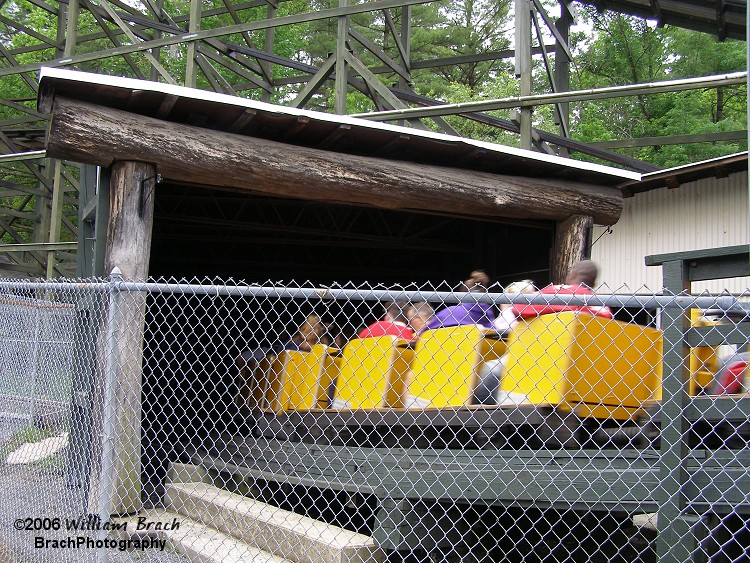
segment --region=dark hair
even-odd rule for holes
[[[401,322],[408,325],[408,310],[412,307],[409,303],[402,301],[391,301],[384,304],[386,312],[391,318],[394,321]]]
[[[582,260],[577,262],[573,265],[567,278],[566,283],[571,285],[584,284],[591,288],[594,288],[598,274],[598,267],[592,260]]]

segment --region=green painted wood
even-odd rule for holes
[[[707,258],[697,261],[692,260],[688,262],[688,280],[693,281],[720,279],[746,276],[750,275],[750,263],[747,252],[736,254],[721,257]]]
[[[381,501],[381,505],[376,514],[372,536],[377,546],[387,550],[401,550],[407,548],[404,537],[402,524],[405,520],[404,509],[405,500],[401,499],[386,498]]]
[[[79,230],[77,260],[77,276],[82,277],[104,277],[104,259],[106,244],[106,230],[109,217],[110,177],[109,170],[101,169],[93,165],[81,165],[81,169],[79,185],[79,215],[78,226]]]
[[[693,398],[686,407],[684,413],[686,418],[691,421],[701,420],[718,422],[719,421],[731,421],[747,422],[750,418],[750,395],[740,396],[702,397]]]
[[[750,514],[750,506],[740,501],[750,496],[750,476],[747,465],[743,467],[738,465],[725,467],[703,467],[690,471],[691,478],[685,486],[685,496],[691,499],[691,512],[705,512]]]
[[[737,255],[743,255],[747,257],[750,252],[750,245],[737,245],[733,246],[723,247],[680,252],[645,256],[645,264],[648,266],[657,266],[667,262],[682,260],[687,262],[692,260],[699,261],[705,259],[711,259],[721,257],[731,257]]]
[[[704,561],[708,558],[700,546],[713,534],[711,521],[687,512],[693,511],[740,510],[739,500],[747,497],[747,463],[741,463],[737,475],[732,474],[731,463],[711,468],[709,464],[701,464],[694,472],[689,469],[689,450],[687,439],[693,420],[726,421],[728,415],[739,419],[746,414],[747,402],[735,399],[728,401],[712,398],[705,401],[689,397],[687,385],[688,378],[686,345],[718,345],[729,342],[744,344],[748,339],[747,327],[735,325],[690,328],[687,316],[679,308],[666,308],[663,315],[664,343],[664,364],[663,397],[660,414],[661,424],[661,470],[664,476],[660,483],[659,529],[657,551],[659,562]],[[645,265],[662,265],[665,290],[675,294],[688,290],[692,281],[727,278],[750,275],[750,245],[646,256]],[[724,498],[735,498],[735,502],[721,503]],[[725,430],[734,431],[731,426]]]
[[[86,505],[90,482],[94,434],[92,430],[93,425],[92,404],[97,371],[96,360],[96,340],[98,329],[98,318],[104,306],[100,295],[92,295],[87,299],[83,299],[81,305],[76,310],[73,352],[75,368],[72,375],[72,389],[70,409],[70,432],[67,464],[65,475],[67,487],[79,488],[85,496],[82,504]]]
[[[683,531],[679,526],[679,519],[687,504],[683,488],[688,480],[685,464],[688,453],[686,438],[689,426],[683,415],[683,410],[689,400],[688,373],[686,365],[687,352],[682,335],[689,327],[689,320],[680,307],[670,307],[663,310],[662,323],[664,345],[661,420],[661,450],[660,469],[665,478],[658,486],[658,496],[660,500],[658,518],[660,527],[657,543],[657,552],[660,563],[678,562],[672,551],[676,539]],[[680,293],[689,289],[687,261],[681,259],[662,262],[664,288],[673,293]]]
[[[622,464],[614,470],[612,459],[573,457],[564,465],[515,465],[482,467],[468,464],[461,468],[430,470],[406,470],[374,466],[330,465],[327,460],[319,460],[317,465],[289,460],[275,462],[271,459],[241,460],[233,464],[217,456],[195,455],[192,460],[207,468],[260,480],[377,495],[381,499],[407,498],[416,501],[446,501],[470,504],[477,502],[488,505],[566,509],[644,512],[656,511],[659,505],[658,484],[662,481],[657,463],[636,460],[629,466]],[[704,460],[691,457],[686,464],[687,484],[683,492],[690,501],[688,512],[750,513],[750,506],[736,504],[750,493],[750,477],[746,460],[708,464]],[[727,490],[734,491],[731,498],[726,495]]]
[[[96,195],[96,217],[94,220],[94,232],[93,267],[92,276],[102,277],[110,273],[105,271],[105,258],[107,238],[107,226],[109,222],[110,212],[111,169],[99,169],[99,176],[98,191]]]
[[[699,562],[697,551],[699,547],[698,539],[695,532],[696,527],[700,521],[700,516],[679,514],[665,521],[660,510],[658,522],[658,530],[657,551],[660,563],[667,561],[684,562]]]
[[[750,275],[750,244],[725,247],[647,256],[644,263],[648,266],[664,265],[670,262],[681,262],[685,263],[684,282],[729,278]],[[665,288],[667,283],[665,276]]]
[[[692,347],[701,346],[717,346],[725,344],[735,344],[744,345],[750,342],[750,323],[732,324],[697,327],[690,328],[685,331],[685,340],[688,345]]]

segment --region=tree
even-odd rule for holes
[[[652,22],[617,14],[586,9],[587,20],[595,33],[591,40],[580,33],[573,39],[577,55],[572,76],[572,89],[580,89],[657,81],[740,71],[746,68],[746,43],[738,41],[721,42],[707,34],[668,26],[660,29]],[[721,132],[745,130],[747,122],[747,90],[745,86],[730,87],[575,103],[571,130],[574,137],[587,142],[605,140]],[[646,147],[626,150],[630,156],[662,166],[674,166],[736,152],[745,148],[747,143],[743,142],[703,143]]]
[[[510,24],[508,16],[511,3],[507,0],[463,0],[458,2],[446,1],[419,7],[415,12],[422,11],[432,14],[432,26],[414,26],[412,42],[414,60],[438,59],[464,55],[479,55],[510,48],[510,39],[507,33]],[[419,73],[424,92],[439,96],[454,84],[465,86],[472,92],[481,96],[484,89],[501,73],[506,73],[510,68],[507,63],[491,60],[441,66]]]

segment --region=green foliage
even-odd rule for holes
[[[591,40],[581,33],[573,39],[577,54],[572,74],[572,89],[580,89],[649,82],[735,72],[746,70],[746,43],[738,41],[719,42],[711,35],[672,27],[658,28],[650,22],[617,14],[586,10],[588,21],[595,33]],[[747,88],[742,85],[682,92],[592,101],[571,105],[574,118],[571,123],[572,133],[576,139],[588,142],[603,140],[726,132],[747,129]],[[623,150],[630,156],[664,167],[675,166],[745,150],[746,141],[665,145]]]
[[[415,60],[436,59],[467,55],[479,55],[509,48],[510,40],[506,33],[510,2],[506,0],[463,0],[458,2],[445,0],[441,2],[419,7],[425,14],[413,29],[412,46]],[[449,92],[452,84],[461,84],[480,95],[501,74],[508,72],[508,64],[493,60],[441,66],[416,74],[423,90],[429,90],[439,97]],[[418,23],[429,23],[422,27]]]
[[[410,12],[410,63],[461,56],[476,57],[473,61],[412,70],[412,86],[417,93],[448,103],[454,103],[519,95],[511,59],[480,60],[483,55],[512,48],[512,0],[444,0],[388,10],[389,23],[383,11],[348,16],[349,25],[396,63],[403,64],[397,41],[406,12]],[[646,20],[579,7],[585,21],[583,29],[570,39],[575,58],[571,68],[571,89],[584,89],[732,72],[747,69],[745,42],[718,42],[713,36],[673,27],[660,28]],[[740,86],[592,101],[571,104],[571,132],[575,139],[589,142],[622,139],[735,131],[747,128],[747,88]],[[263,74],[254,59],[235,52],[219,54],[221,61],[205,59],[197,73],[198,88],[229,90],[250,98],[266,97],[258,85],[266,71],[284,84],[274,88],[270,101],[288,104],[307,82],[295,82],[294,77],[307,78],[305,72],[263,62]],[[331,18],[221,37],[225,43],[264,50],[268,33],[273,35],[273,55],[317,67],[336,51],[339,18]],[[45,42],[10,25],[0,24],[0,41],[18,65],[56,58],[62,43],[56,17],[41,4],[23,0],[9,0],[0,6],[0,13],[45,37]],[[746,142],[656,146],[624,150],[628,155],[665,166],[703,159],[744,149]],[[143,52],[80,63],[76,68],[105,74],[159,79]],[[79,13],[77,53],[96,52],[113,47],[113,40],[102,32],[96,17],[84,8]],[[202,30],[265,19],[273,14],[271,7],[233,3],[239,10],[201,18]],[[457,116],[444,118],[460,135],[517,146],[517,137],[498,128]],[[0,85],[0,97],[34,108],[36,95],[32,86],[36,78],[32,73],[4,77]],[[153,52],[177,83],[184,83],[187,46],[174,45]],[[275,14],[280,17],[340,6],[341,0],[291,0],[278,3]],[[376,105],[365,93],[350,85],[346,97],[348,113],[371,111]],[[190,8],[190,0],[164,0],[164,11],[183,28]],[[346,46],[369,67],[383,67],[383,61],[352,36]],[[333,80],[328,80],[307,106],[324,111],[333,110]],[[557,132],[551,105],[534,108],[534,125],[543,130]],[[550,91],[541,58],[534,57],[534,92]],[[385,85],[405,87],[397,72],[388,70],[376,75]],[[0,120],[20,116],[17,107],[0,104]],[[226,8],[224,0],[203,0],[202,10]],[[145,40],[154,32],[135,26],[130,28]],[[143,3],[127,3],[151,17]],[[508,120],[511,112],[501,111],[490,114]],[[119,33],[116,40],[125,45],[131,40]],[[115,23],[104,22],[108,29],[120,33]],[[15,182],[22,180],[4,175],[5,180]],[[434,121],[427,121],[430,127],[440,129]],[[553,13],[556,4],[545,1]]]

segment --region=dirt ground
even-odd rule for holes
[[[85,515],[84,492],[78,487],[68,487],[64,474],[68,449],[64,449],[50,457],[29,464],[7,465],[0,466],[0,563],[21,563],[44,562],[57,563],[97,561],[97,549],[82,547],[56,547],[53,542],[44,547],[36,547],[37,537],[52,541],[66,541],[70,537],[90,537],[97,540],[97,531],[67,531],[67,520],[79,519]],[[120,551],[118,546],[106,550],[112,563],[138,562],[179,563],[188,561],[187,557],[174,553],[168,545],[163,553],[157,547],[139,551]],[[59,518],[60,530],[25,531],[16,529],[18,519],[41,518],[40,527],[57,527],[52,521]]]

